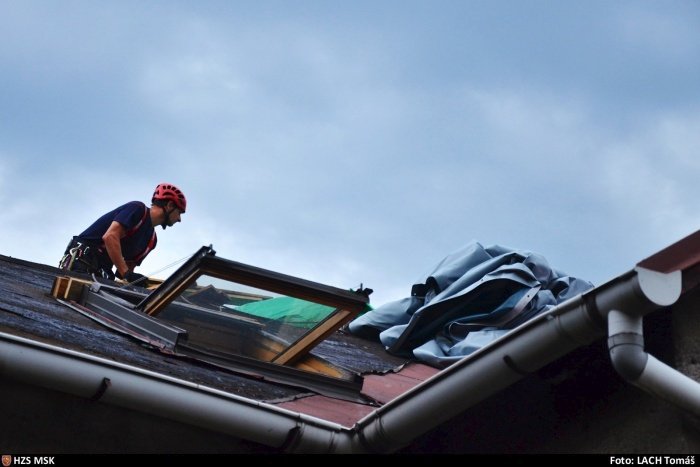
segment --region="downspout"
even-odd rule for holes
[[[643,323],[643,317],[638,310],[631,308],[623,311],[618,309],[611,310],[608,315],[608,346],[613,367],[628,382],[653,395],[663,399],[700,417],[700,383],[690,378],[655,358],[644,350]],[[641,274],[659,274],[646,270]]]

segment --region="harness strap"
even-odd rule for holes
[[[139,264],[155,246],[157,241],[157,238],[155,230],[154,230],[150,239],[147,246],[146,247],[143,252],[140,253],[134,260],[138,264]]]
[[[132,236],[141,226],[146,218],[148,213],[148,209],[145,205],[144,208],[144,213],[142,217],[138,223],[126,232],[125,238],[128,237]]]

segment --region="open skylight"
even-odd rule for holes
[[[325,382],[336,391],[340,388],[361,386],[361,377],[309,353],[316,345],[367,308],[369,295],[364,290],[350,291],[219,258],[211,247],[203,247],[150,294],[99,284],[84,286],[79,299],[68,304],[94,318],[99,315],[104,323],[119,322],[120,330],[131,329],[131,335],[146,335],[169,343],[172,351],[245,373],[262,374],[274,380],[301,380],[315,387],[324,386]],[[53,294],[59,299],[77,296],[70,286],[60,286],[61,278],[57,278]]]

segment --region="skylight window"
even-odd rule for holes
[[[368,299],[361,291],[352,292],[217,257],[211,247],[202,247],[194,256],[138,305],[135,309],[179,324],[189,331],[189,343],[218,346],[239,355],[280,364],[291,364],[297,361],[319,342],[338,329],[366,308]],[[209,328],[209,333],[204,330],[207,319],[217,322],[216,328],[221,330],[222,335]],[[203,290],[208,290],[206,297]]]

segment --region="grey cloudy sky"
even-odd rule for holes
[[[539,252],[557,269],[598,284],[630,269],[639,260],[700,228],[700,3],[693,1],[391,1],[67,1],[1,0],[0,17],[0,254],[56,265],[68,240],[106,211],[133,199],[148,201],[155,185],[163,180],[180,186],[189,198],[182,224],[159,234],[159,247],[145,260],[140,272],[165,277],[174,270],[162,268],[210,243],[223,257],[348,289],[363,284],[374,289],[373,305],[406,296],[412,284],[447,254],[473,240]]]

